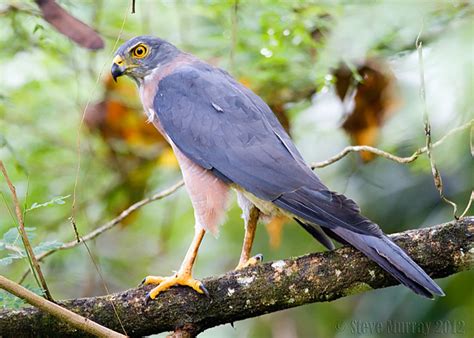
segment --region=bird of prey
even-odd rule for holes
[[[245,226],[245,234],[238,269],[253,264],[259,259],[250,255],[258,217],[284,215],[293,218],[307,231],[329,249],[335,248],[332,239],[352,246],[364,253],[400,282],[418,294],[431,298],[435,295],[445,295],[441,289],[408,255],[385,235],[377,224],[362,216],[356,203],[343,195],[330,191],[309,167],[267,104],[257,95],[234,79],[230,74],[180,50],[165,40],[151,36],[138,36],[126,42],[117,50],[111,70],[114,79],[123,75],[129,76],[137,83],[142,103],[149,120],[169,142],[179,162],[186,188],[194,208],[195,224],[195,235],[178,272],[170,277],[147,276],[142,283],[158,285],[147,294],[147,299],[153,299],[161,292],[175,285],[189,286],[198,292],[208,294],[203,284],[192,277],[192,269],[201,242],[206,231],[216,233],[225,216],[230,190],[236,190],[238,203],[242,209]]]

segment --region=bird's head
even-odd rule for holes
[[[159,38],[151,36],[138,36],[127,41],[116,51],[111,70],[111,73],[114,80],[123,75],[127,75],[138,82],[155,69],[161,65],[171,61],[180,51],[171,44]]]

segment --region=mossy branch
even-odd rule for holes
[[[203,280],[211,295],[209,299],[186,288],[176,287],[160,295],[155,301],[145,304],[145,295],[149,287],[141,287],[107,296],[69,300],[58,302],[64,307],[119,332],[120,326],[110,305],[113,301],[127,332],[134,337],[169,331],[182,332],[191,337],[208,328],[309,303],[330,301],[353,294],[398,284],[397,282],[362,254],[351,247],[343,247],[330,252],[315,253],[296,258],[267,263],[228,273],[222,276]],[[403,248],[434,278],[440,278],[473,268],[474,246],[474,217],[467,217],[460,220],[428,228],[414,230],[392,235],[395,242]],[[6,310],[0,311],[0,331],[4,337],[17,335],[19,331],[26,336],[54,335],[63,336],[80,336],[85,334],[35,308],[25,308],[17,311]]]

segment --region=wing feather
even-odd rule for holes
[[[211,66],[202,64],[184,66],[161,80],[154,101],[154,108],[165,131],[179,149],[187,156],[205,168],[211,170],[237,184],[258,197],[267,200],[273,200],[285,192],[295,190],[309,183],[325,189],[324,186],[305,163],[296,148],[267,105],[253,93],[238,83],[223,71],[215,72]]]
[[[295,146],[268,106],[256,95],[233,79],[228,73],[203,63],[183,66],[161,80],[154,101],[154,108],[165,131],[177,147],[189,158],[228,183],[235,183],[259,198],[270,201],[296,216],[307,230],[325,245],[332,248],[332,242],[316,225],[328,228],[328,233],[352,245],[367,255],[402,283],[418,293],[431,298],[433,294],[443,295],[442,290],[397,246],[386,237],[378,226],[360,214],[359,209],[355,202],[342,195],[329,191],[305,163]]]

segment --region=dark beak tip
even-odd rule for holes
[[[117,78],[123,75],[123,72],[121,68],[115,62],[112,66],[111,70],[111,74],[114,81],[117,82]]]

